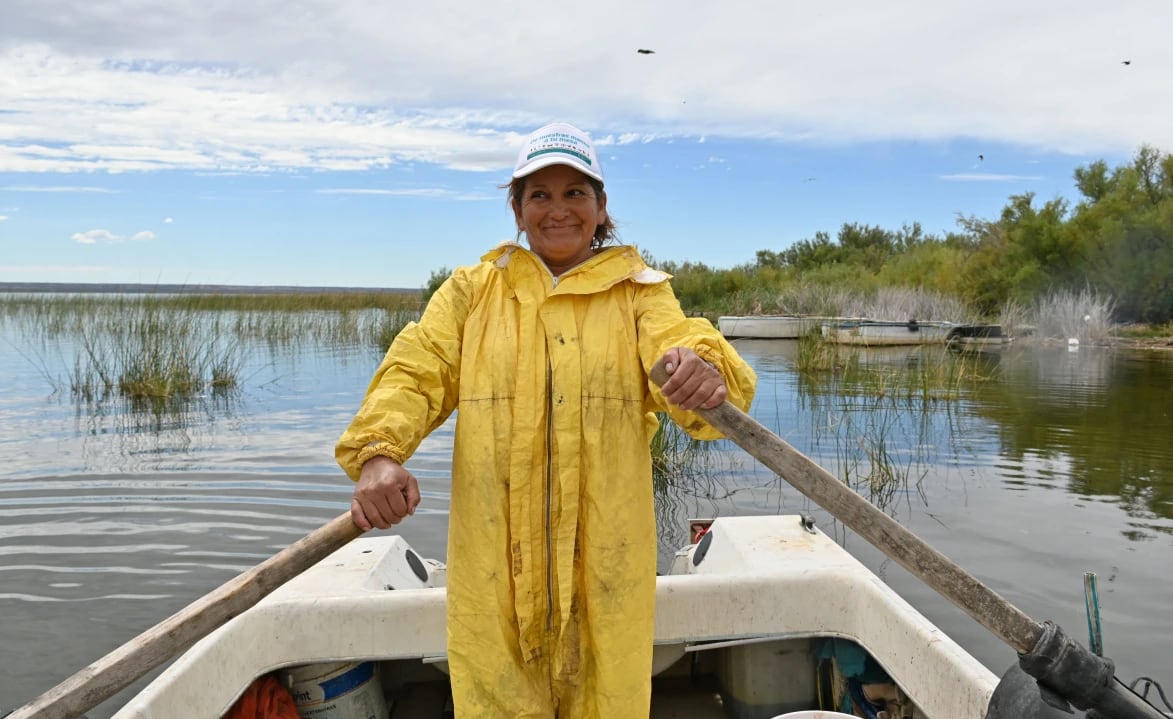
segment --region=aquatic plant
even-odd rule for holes
[[[129,399],[191,398],[205,391],[226,392],[238,387],[248,345],[258,342],[272,350],[322,343],[339,346],[367,345],[382,353],[407,323],[419,317],[421,306],[418,292],[369,292],[141,295],[99,294],[70,295],[16,294],[0,297],[0,321],[17,323],[28,338],[72,346],[77,351],[62,380],[45,371],[56,391],[68,388],[72,395],[87,402],[97,402],[115,394]]]
[[[960,399],[965,389],[993,378],[992,366],[975,353],[953,352],[943,345],[887,348],[883,347],[873,348],[835,343],[820,334],[811,333],[799,339],[795,370],[817,382],[820,375],[828,375],[843,391],[865,396],[886,397],[923,402]]]
[[[226,391],[237,386],[243,358],[240,342],[228,335],[216,316],[210,318],[145,303],[136,306],[122,305],[119,312],[113,313],[96,306],[85,305],[91,313],[79,312],[71,333],[76,352],[69,379],[69,390],[74,397],[89,402],[101,401],[113,395],[130,400],[192,399],[207,390]]]
[[[1113,332],[1112,316],[1115,304],[1112,297],[1092,289],[1086,288],[1080,291],[1062,290],[1049,293],[1035,302],[1031,312],[1036,335],[1042,338],[1051,338],[1065,340],[1076,340],[1081,343],[1105,343]]]

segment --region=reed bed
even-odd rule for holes
[[[924,498],[922,483],[933,463],[930,456],[936,447],[950,444],[934,434],[946,431],[955,438],[962,430],[956,426],[952,403],[927,402],[890,392],[865,391],[842,376],[807,376],[800,377],[799,396],[814,424],[815,443],[820,444],[829,436],[833,446],[833,475],[881,509],[890,512],[898,501],[909,502],[914,494]],[[948,429],[941,429],[942,418],[948,421]]]
[[[1015,300],[1009,299],[1001,307],[996,322],[1001,326],[1004,335],[1010,337],[1018,337],[1033,331],[1030,322],[1030,309]]]
[[[416,293],[337,293],[314,294],[200,295],[0,295],[0,322],[15,323],[28,336],[44,346],[52,342],[72,347],[75,354],[63,378],[49,370],[43,358],[39,364],[56,391],[66,390],[84,402],[102,402],[114,397],[135,401],[182,403],[212,393],[225,393],[238,389],[250,348],[259,345],[272,349],[324,343],[339,346],[368,346],[383,353],[401,329],[420,314],[420,301]]]
[[[779,289],[757,287],[736,291],[727,301],[725,309],[728,314],[773,314],[796,315],[843,316],[843,308],[853,302],[858,296],[858,292],[826,284],[801,282]]]
[[[880,289],[872,293],[857,296],[842,307],[842,316],[868,317],[872,319],[906,321],[910,320],[925,321],[944,321],[963,323],[976,321],[978,315],[960,298],[925,289],[896,287]]]
[[[802,397],[812,404],[812,415],[823,419],[822,427],[834,429],[838,475],[844,482],[884,510],[898,497],[907,497],[912,489],[919,490],[926,463],[921,455],[933,444],[929,438],[931,418],[939,412],[952,413],[950,407],[996,376],[996,364],[979,353],[954,351],[941,344],[909,347],[875,348],[840,345],[813,333],[800,338],[796,363]],[[891,439],[895,433],[904,437],[912,431],[918,434],[916,442],[898,441],[895,446],[913,448],[895,453]]]
[[[244,311],[296,313],[318,311],[350,311],[370,309],[398,310],[403,309],[422,310],[422,295],[418,292],[389,291],[385,292],[330,292],[231,294],[102,294],[98,293],[66,294],[13,293],[0,296],[0,315],[55,315],[90,311],[99,307],[114,311],[127,306],[194,312],[240,312]]]
[[[1032,307],[1032,312],[1036,336],[1046,339],[1075,340],[1081,343],[1103,343],[1108,341],[1113,331],[1112,316],[1116,304],[1111,296],[1089,289],[1077,292],[1064,290],[1051,293],[1039,299]]]
[[[659,413],[657,417],[659,421],[659,426],[651,444],[653,482],[657,491],[668,491],[671,486],[694,480],[703,474],[703,460],[707,451],[707,444],[693,438],[683,429],[669,418],[667,414]]]
[[[1117,326],[1114,331],[1116,335],[1123,338],[1154,339],[1161,338],[1169,338],[1173,337],[1173,321],[1162,324],[1133,324]]]
[[[811,283],[798,283],[786,287],[779,291],[755,288],[740,291],[731,297],[728,306],[728,314],[775,314],[856,317],[887,320],[949,321],[959,323],[977,322],[978,314],[958,297],[920,288],[894,287],[868,291]]]
[[[818,382],[820,377],[828,377],[846,392],[873,397],[889,397],[909,401],[934,402],[960,399],[967,390],[994,377],[993,371],[974,353],[954,351],[942,345],[928,345],[901,349],[871,348],[843,345],[829,341],[820,334],[810,333],[799,339],[796,367],[799,374]],[[883,361],[889,351],[898,353],[899,362]]]
[[[905,418],[893,404],[884,402],[881,398],[843,413],[836,429],[837,462],[841,480],[877,507],[886,510],[891,508],[898,497],[905,496],[911,485],[919,488],[926,463],[912,454],[901,457],[891,450],[889,440],[893,433],[902,431],[901,421]],[[919,468],[921,472],[913,483],[913,472]]]
[[[734,480],[736,460],[727,453],[717,449],[717,443],[694,439],[665,414],[661,413],[657,415],[659,425],[651,446],[657,532],[658,541],[662,551],[671,554],[686,540],[689,519],[709,515],[719,507],[719,503],[740,492],[774,488],[782,480],[772,475],[760,485],[752,486]],[[712,508],[707,510],[702,507],[707,504]]]

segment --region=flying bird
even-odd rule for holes
[[[1128,60],[1124,60],[1120,63],[1126,66],[1130,65],[1132,61]]]
[[[656,53],[654,52],[656,51],[649,49],[644,49],[642,48],[637,50],[637,53],[642,54],[648,55]]]
[[[980,154],[976,157],[978,157],[979,162],[984,161],[984,154]]]

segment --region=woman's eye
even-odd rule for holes
[[[530,194],[530,199],[533,200],[548,199],[548,194],[543,191],[535,191]]]

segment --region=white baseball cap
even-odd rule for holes
[[[545,167],[557,164],[567,165],[603,183],[602,169],[594,146],[588,135],[570,124],[558,122],[546,125],[531,133],[520,150],[512,177],[521,178]]]

